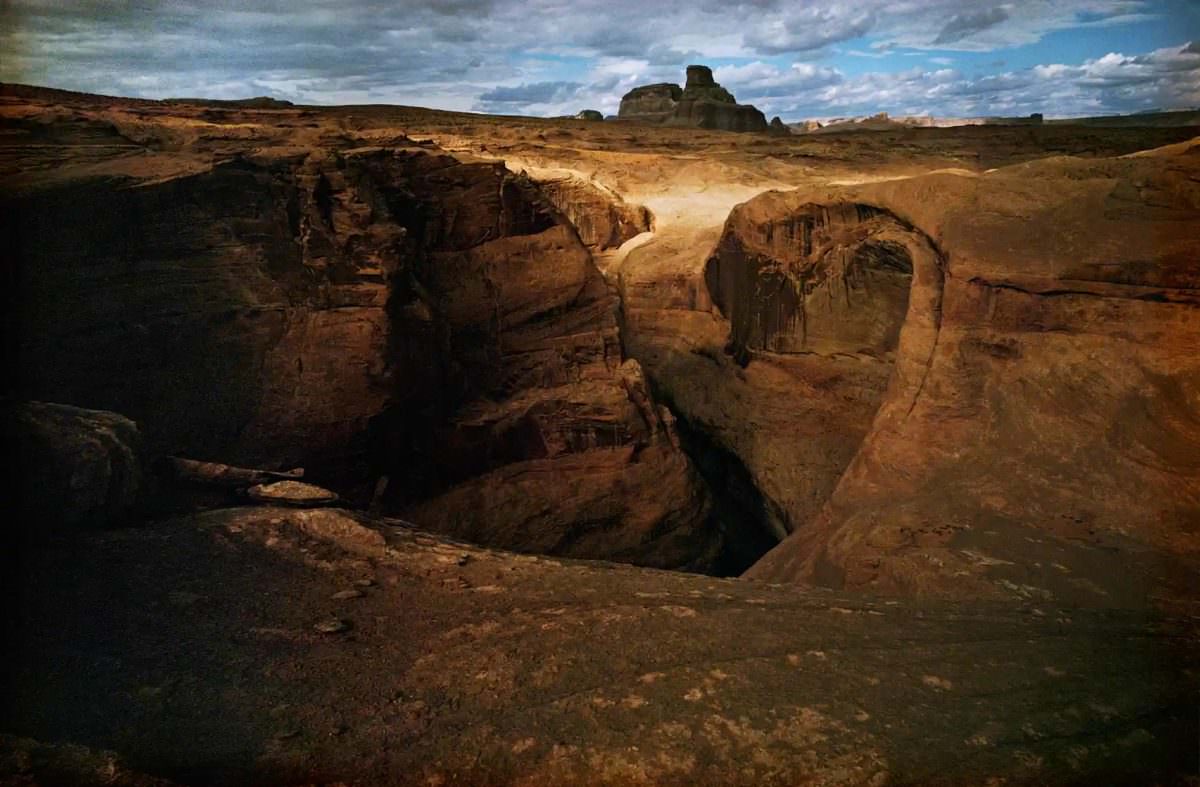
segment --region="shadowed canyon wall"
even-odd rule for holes
[[[931,253],[928,243],[892,216],[863,205],[839,204],[828,206],[807,206],[781,220],[754,216],[746,206],[737,207],[705,272],[706,283],[714,303],[731,322],[731,350],[745,361],[755,349],[778,353],[859,354],[884,358],[895,349],[907,308],[913,265],[910,244],[923,259]]]
[[[148,452],[271,466],[303,464],[355,496],[386,475],[385,507],[420,518],[423,525],[508,548],[627,560],[665,567],[708,568],[721,538],[709,527],[705,487],[678,446],[671,419],[650,396],[637,363],[623,359],[616,317],[617,302],[574,229],[534,183],[492,163],[467,163],[417,147],[358,148],[344,144],[317,148],[268,148],[210,163],[171,157],[124,157],[29,184],[5,205],[17,234],[20,378],[14,394],[121,412],[140,423]],[[615,220],[599,246],[621,235]]]

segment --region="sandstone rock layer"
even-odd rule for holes
[[[393,136],[388,146],[367,145],[339,134],[309,137],[307,146],[269,143],[301,140],[286,125],[238,131],[258,139],[178,136],[188,125],[144,115],[121,116],[119,132],[108,114],[40,115],[25,109],[12,122],[15,137],[53,127],[57,144],[27,147],[27,166],[6,181],[4,209],[16,236],[17,394],[122,411],[141,425],[148,451],[267,468],[307,467],[313,479],[364,503],[374,487],[393,511],[419,506],[428,523],[500,546],[625,559],[666,567],[707,567],[721,542],[708,525],[708,498],[633,363],[623,357],[616,315],[618,304],[580,237],[596,248],[618,244],[650,221],[645,211],[594,195],[584,187],[550,190],[579,223],[577,229],[538,185],[495,162],[465,161]],[[97,132],[115,141],[94,160],[40,169],[31,161],[69,150]],[[495,528],[487,527],[493,504],[503,507]]]
[[[748,572],[753,577],[912,593],[1000,593],[1098,603],[1191,593],[1200,549],[1196,526],[1200,515],[1200,264],[1200,203],[1194,155],[1163,155],[1102,161],[1052,158],[979,176],[939,175],[834,190],[764,195],[741,211],[772,218],[747,228],[732,218],[721,248],[745,244],[738,271],[774,271],[755,261],[761,253],[777,268],[797,273],[796,245],[773,248],[762,228],[808,221],[815,204],[832,213],[849,203],[888,213],[908,227],[884,242],[907,244],[913,263],[912,284],[890,383],[869,433],[822,511]],[[796,313],[789,296],[732,306],[734,345],[795,348],[796,322],[778,318]],[[847,317],[855,300],[847,297],[832,332],[861,345],[861,324]],[[875,315],[895,314],[898,301],[869,286]],[[835,244],[856,258],[873,247],[862,237]]]

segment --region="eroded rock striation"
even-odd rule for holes
[[[746,360],[755,349],[781,353],[858,354],[882,358],[894,351],[906,315],[913,271],[913,257],[932,258],[932,244],[892,215],[866,205],[845,203],[805,206],[778,220],[763,202],[736,208],[706,269],[706,283],[716,305],[731,322],[730,344],[735,355]]]
[[[494,163],[463,161],[400,138],[388,146],[368,146],[335,135],[298,148],[256,139],[193,141],[178,151],[178,127],[147,117],[121,121],[144,141],[136,145],[101,119],[83,114],[50,120],[61,139],[106,129],[114,143],[101,160],[9,178],[4,209],[17,231],[18,394],[118,410],[140,423],[148,451],[265,467],[305,466],[354,497],[386,475],[385,504],[395,511],[419,507],[428,524],[502,546],[704,569],[719,546],[719,535],[706,528],[708,498],[634,364],[623,357],[615,313],[618,305],[576,230],[535,183]],[[616,216],[596,245],[620,242],[622,218]],[[504,505],[496,526],[488,525],[492,505]]]
[[[839,189],[765,195],[739,210],[759,221],[731,219],[710,282],[730,315],[734,349],[871,354],[895,339],[909,262],[911,286],[887,392],[858,451],[821,511],[749,571],[749,576],[907,593],[1008,595],[1108,604],[1144,601],[1146,595],[1189,596],[1200,548],[1194,524],[1200,520],[1200,294],[1200,202],[1194,157],[1171,150],[1156,155],[1100,161],[1050,159],[975,176],[945,174]],[[813,220],[815,209],[823,218],[842,214],[843,234],[831,242],[826,259],[853,261],[822,281],[803,254],[830,219]],[[832,285],[826,307],[833,320],[818,329],[807,296]],[[871,328],[854,318],[855,304],[870,301]]]
[[[583,243],[593,251],[601,251],[618,247],[626,241],[653,228],[653,216],[645,206],[628,203],[618,194],[595,182],[586,180],[571,173],[565,173],[536,178],[540,190],[577,230]]]

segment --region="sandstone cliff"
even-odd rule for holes
[[[911,593],[1019,593],[1105,604],[1156,593],[1184,594],[1200,548],[1194,525],[1200,518],[1200,280],[1200,201],[1193,155],[1160,155],[1103,161],[1049,159],[978,176],[943,174],[857,187],[764,195],[734,211],[709,272],[715,299],[730,318],[734,351],[808,352],[814,359],[856,356],[871,364],[894,362],[886,394],[861,445],[825,506],[749,572],[752,577]]]
[[[721,538],[707,526],[706,492],[642,381],[640,367],[623,359],[615,313],[618,305],[576,230],[535,184],[495,163],[465,162],[400,138],[388,146],[368,146],[335,134],[299,146],[272,145],[271,133],[299,139],[287,126],[241,126],[236,139],[222,138],[223,127],[160,121],[152,115],[37,114],[8,118],[17,142],[27,141],[28,167],[7,177],[4,210],[15,235],[18,378],[11,393],[121,412],[139,422],[149,455],[168,453],[269,467],[307,466],[320,478],[360,497],[386,475],[385,505],[397,511],[419,507],[426,524],[502,546],[700,569],[709,565]],[[99,159],[39,170],[36,156],[57,156],[88,135],[106,140]],[[622,230],[610,229],[593,243],[612,244]],[[33,146],[50,130],[57,144]]]

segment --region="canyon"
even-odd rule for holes
[[[23,635],[12,653],[0,772],[27,782],[164,783],[252,782],[841,784],[1132,781],[1186,782],[1195,760],[1200,557],[1200,155],[1196,127],[963,126],[795,135],[722,133],[728,124],[501,118],[400,107],[318,107],[141,101],[6,85],[0,92],[0,201],[13,262],[7,269],[7,436],[26,455],[9,593]],[[336,507],[255,505],[244,484],[199,488],[163,472],[173,457],[238,465],[320,485],[338,494]],[[655,85],[634,97],[638,113],[677,113],[688,91]],[[690,101],[722,103],[719,86],[689,68]]]

